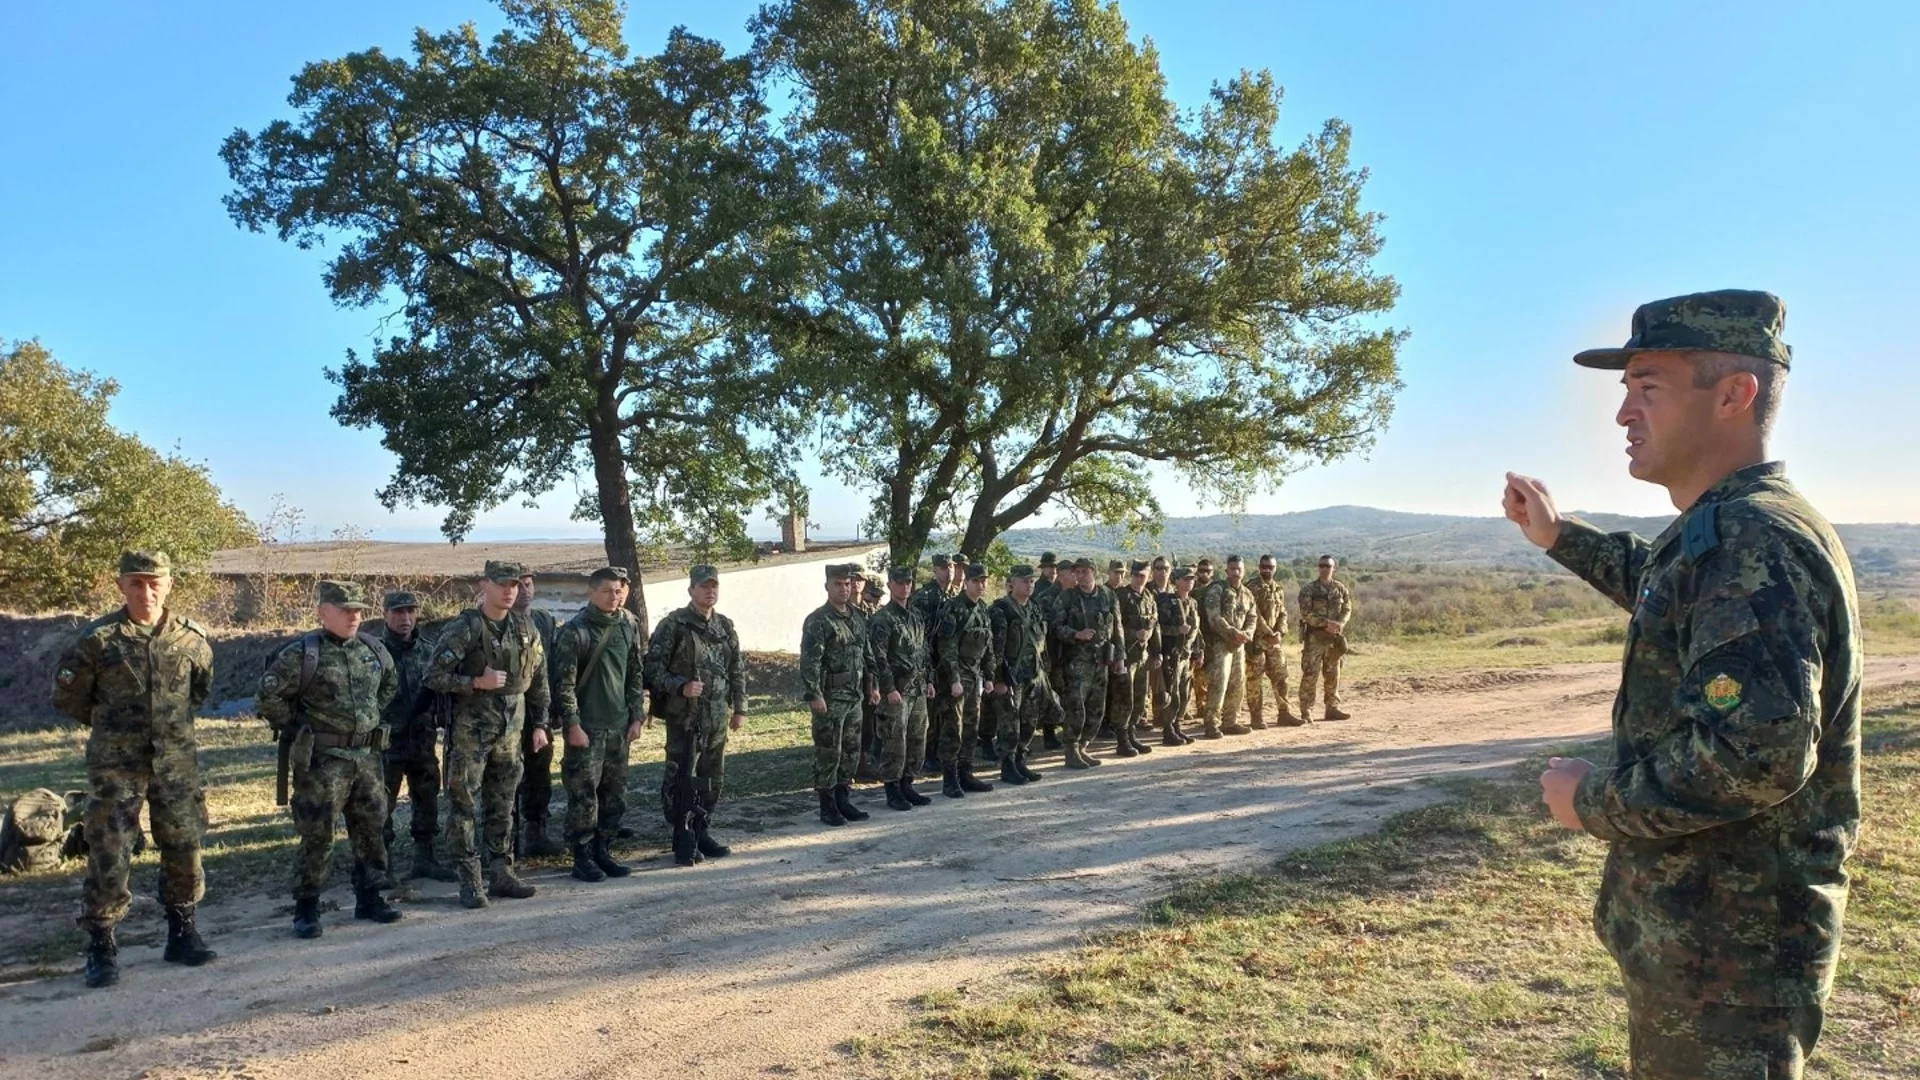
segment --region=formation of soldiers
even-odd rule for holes
[[[332,874],[336,823],[345,822],[357,919],[395,923],[394,809],[403,788],[412,800],[410,877],[456,882],[465,908],[536,895],[515,870],[520,857],[571,853],[573,877],[593,883],[630,874],[611,849],[624,836],[629,745],[657,719],[667,730],[660,800],[680,867],[731,853],[709,830],[722,791],[727,737],[746,722],[743,656],[711,565],[690,570],[687,603],[646,633],[627,607],[629,572],[612,566],[590,574],[588,603],[564,624],[531,606],[533,576],[519,564],[491,561],[484,568],[478,604],[427,633],[414,593],[386,593],[377,629],[362,625],[375,606],[358,582],[326,580],[316,586],[317,627],[278,649],[260,677],[257,709],[278,742],[277,802],[288,807],[299,841],[291,883],[295,936],[322,936],[320,899]],[[1182,728],[1198,700],[1199,738],[1216,739],[1264,727],[1261,682],[1277,690],[1277,724],[1309,723],[1316,675],[1325,681],[1325,719],[1339,719],[1337,670],[1353,600],[1326,557],[1300,598],[1303,674],[1299,713],[1289,709],[1283,642],[1289,620],[1271,555],[1248,583],[1237,555],[1213,581],[1210,562],[1173,568],[1167,559],[1112,564],[1104,586],[1087,558],[1063,566],[1048,552],[1037,566],[1013,566],[1002,596],[987,602],[988,569],[961,556],[934,556],[932,580],[917,586],[914,567],[893,567],[880,594],[856,563],[828,566],[825,603],[804,621],[799,664],[803,699],[813,715],[812,777],[822,822],[835,827],[869,818],[851,797],[861,772],[880,780],[892,811],[930,805],[914,782],[937,772],[946,798],[995,790],[975,773],[977,758],[998,764],[998,781],[1015,787],[1042,779],[1028,760],[1037,733],[1075,770],[1099,766],[1092,744],[1106,737],[1119,758],[1152,752],[1137,733],[1157,726],[1167,747],[1194,741]],[[118,980],[116,927],[130,907],[129,864],[143,803],[150,811],[168,927],[165,961],[197,966],[216,958],[196,926],[206,814],[193,720],[212,687],[212,651],[204,628],[167,610],[172,568],[164,553],[126,552],[117,568],[123,607],[85,627],[60,662],[53,702],[88,729],[88,857],[80,924],[88,933],[86,985],[109,986]],[[567,810],[558,842],[547,825],[556,744]],[[1237,721],[1245,693],[1252,727]]]

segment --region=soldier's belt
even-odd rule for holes
[[[837,672],[825,674],[823,681],[823,687],[826,691],[847,690],[857,690],[859,686],[859,677],[857,673],[851,672]]]
[[[377,727],[365,733],[347,734],[328,733],[315,730],[311,732],[312,744],[315,749],[358,749],[362,748],[381,749],[386,744],[384,727]]]

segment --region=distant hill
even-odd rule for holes
[[[1286,561],[1311,559],[1325,552],[1350,562],[1459,568],[1553,569],[1554,565],[1503,518],[1416,514],[1356,506],[1337,506],[1279,515],[1219,515],[1169,519],[1162,534],[1129,542],[1120,530],[1073,528],[1015,529],[1004,536],[1017,554],[1031,557],[1047,549],[1064,556],[1110,557],[1164,551],[1185,560],[1238,552],[1250,558],[1269,551]],[[1920,524],[1854,524],[1836,526],[1861,575],[1920,576]],[[1576,512],[1579,517],[1609,531],[1630,530],[1651,538],[1671,523],[1672,517],[1641,518],[1615,514]]]

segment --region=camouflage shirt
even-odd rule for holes
[[[1052,610],[1049,614],[1051,636],[1061,650],[1061,657],[1068,662],[1093,663],[1109,663],[1120,655],[1121,635],[1118,613],[1113,605],[1112,592],[1097,586],[1091,593],[1077,588],[1062,590],[1054,597]],[[1076,641],[1076,633],[1089,628],[1096,632],[1092,640]]]
[[[1632,613],[1613,718],[1614,764],[1591,771],[1576,792],[1575,809],[1589,832],[1611,843],[1594,924],[1628,980],[1692,999],[1742,1005],[1795,1006],[1821,1001],[1832,985],[1849,880],[1844,864],[1855,844],[1860,816],[1860,658],[1857,605],[1849,561],[1831,527],[1786,480],[1780,464],[1764,464],[1736,471],[1715,485],[1651,544],[1631,534],[1606,534],[1570,518],[1549,555]]]
[[[930,631],[937,624],[940,612],[950,595],[947,590],[934,581],[928,581],[913,592],[909,600],[909,607],[920,615],[923,623]]]
[[[1354,611],[1350,589],[1340,581],[1321,582],[1317,577],[1302,587],[1299,596],[1300,616],[1303,626],[1309,629],[1323,629],[1327,622],[1347,623]]]
[[[865,615],[850,606],[843,612],[835,610],[831,604],[824,604],[806,618],[803,624],[800,659],[800,671],[804,700],[851,700],[863,696],[869,646]]]
[[[425,689],[424,678],[432,653],[431,643],[424,640],[418,628],[411,638],[401,638],[390,629],[383,626],[381,632],[382,643],[393,660],[397,677],[397,692],[384,711],[382,719],[391,729],[397,741],[418,731],[432,728],[431,692]]]
[[[1257,626],[1258,615],[1253,595],[1243,582],[1237,587],[1223,578],[1212,585],[1200,605],[1204,631],[1211,641],[1229,650],[1239,643],[1231,635],[1235,633],[1251,635]]]
[[[258,713],[277,732],[297,721],[319,733],[347,736],[364,736],[380,725],[384,709],[397,695],[399,680],[394,659],[370,632],[344,640],[316,630],[285,645],[268,664],[259,684]],[[309,638],[317,642],[317,656],[311,677],[302,688],[304,656]],[[350,759],[368,755],[369,747],[324,747],[321,753]]]
[[[1198,652],[1200,643],[1200,616],[1198,606],[1191,596],[1181,597],[1176,591],[1170,590],[1157,596],[1161,648],[1166,659],[1171,660]]]
[[[151,629],[133,625],[124,608],[84,626],[57,666],[52,705],[76,722],[99,730],[161,733],[176,729],[190,733],[195,714],[211,691],[212,651],[205,631],[191,620],[165,613]]]
[[[938,685],[962,682],[969,676],[981,677],[992,645],[992,630],[987,604],[960,594],[946,601],[931,635],[938,664]]]
[[[1115,599],[1121,624],[1125,658],[1129,664],[1139,664],[1161,652],[1156,594],[1143,587],[1137,591],[1129,586],[1115,591]]]
[[[1031,599],[1025,604],[1020,604],[1009,595],[995,601],[988,610],[993,642],[992,663],[989,674],[993,681],[1009,681],[1022,686],[1037,678],[1042,670],[1047,632],[1047,617],[1040,604]]]
[[[669,722],[704,717],[710,725],[725,725],[733,715],[745,714],[747,693],[743,656],[735,627],[727,616],[716,612],[704,617],[690,605],[671,612],[654,627],[643,660],[646,686],[665,703],[661,711]],[[704,684],[700,699],[687,699],[680,691],[696,677]],[[721,716],[712,709],[713,703],[724,703],[727,711]],[[705,704],[704,712],[695,706]]]
[[[1248,652],[1263,652],[1267,649],[1277,647],[1286,633],[1286,612],[1284,598],[1285,586],[1278,578],[1267,580],[1257,575],[1244,583],[1253,601],[1257,620],[1253,630],[1254,638],[1247,646]]]
[[[512,610],[498,622],[489,621],[476,606],[446,624],[437,638],[425,682],[430,689],[453,696],[453,722],[491,723],[509,720],[509,730],[522,719],[546,726],[551,692],[546,674],[545,651],[534,619]],[[497,690],[478,690],[472,680],[489,667],[508,673],[505,685]]]
[[[623,608],[609,615],[589,605],[555,631],[548,664],[552,687],[552,713],[560,728],[578,724],[588,731],[605,732],[645,719],[646,710],[644,671],[644,643],[638,618]],[[592,671],[582,669],[598,649]]]
[[[882,695],[898,691],[904,695],[924,694],[929,674],[929,646],[926,626],[918,612],[909,606],[890,602],[868,619],[870,649],[874,662],[874,674]]]

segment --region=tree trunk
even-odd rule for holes
[[[640,620],[642,637],[651,632],[644,594],[636,529],[615,407],[611,401],[606,401],[590,421],[589,445],[597,488],[598,509],[603,523],[605,549],[609,565],[625,567],[632,577],[628,606]]]

